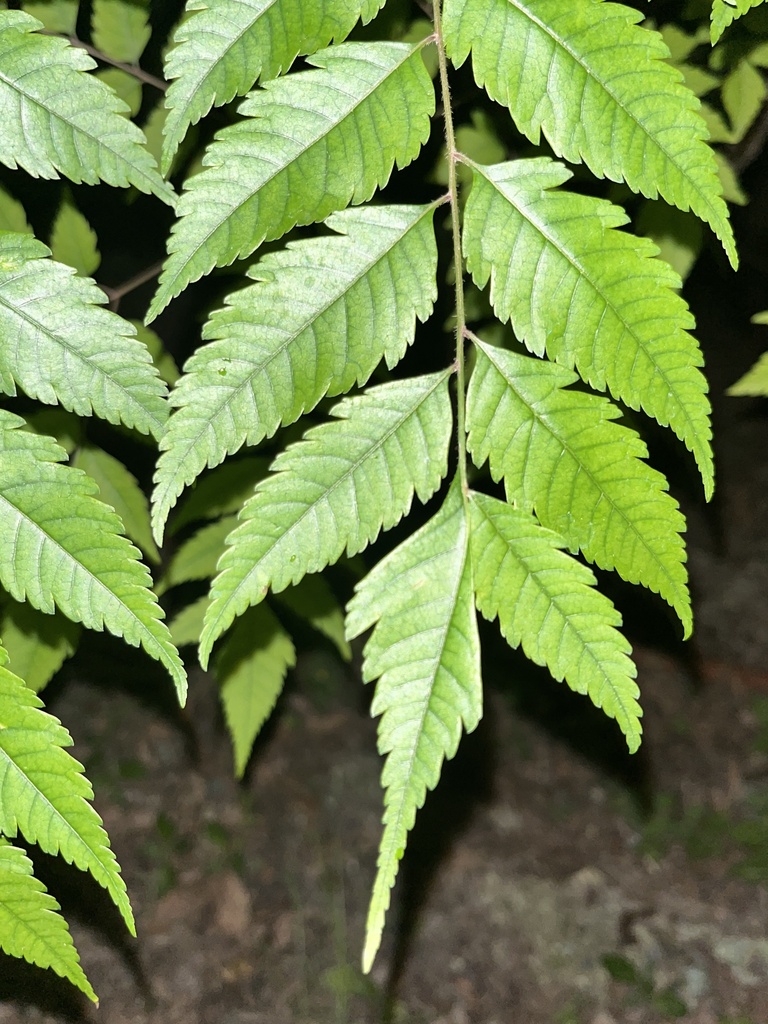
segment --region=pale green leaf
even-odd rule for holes
[[[68,36],[74,36],[76,31],[76,25],[80,0],[25,0],[23,7],[27,13],[42,22],[47,31]]]
[[[727,394],[731,396],[758,397],[768,397],[768,353],[764,353],[745,375],[727,389]],[[768,312],[761,312],[752,317],[752,322],[759,324],[768,324]]]
[[[175,534],[191,523],[207,520],[238,512],[245,502],[253,493],[256,483],[266,475],[269,465],[264,458],[249,455],[226,461],[196,480],[180,505],[169,532]]]
[[[578,379],[572,371],[548,362],[485,345],[477,339],[477,361],[470,381],[467,403],[468,446],[478,467],[488,460],[495,481],[503,477],[508,500],[517,508],[534,512],[544,526],[560,534],[572,551],[580,550],[601,568],[616,569],[625,580],[641,584],[658,593],[676,610],[688,636],[693,628],[682,537],[686,522],[669,493],[665,477],[641,460],[647,457],[647,447],[635,432],[613,422],[622,412],[604,398],[566,389]]]
[[[136,77],[121,69],[112,67],[108,67],[95,72],[95,77],[113,91],[125,107],[119,112],[127,118],[135,118],[140,111],[143,99],[143,93],[142,84]]]
[[[69,618],[95,630],[106,630],[141,648],[166,667],[183,702],[186,691],[186,676],[152,591],[149,573],[138,559],[138,552],[122,534],[122,525],[113,510],[95,498],[96,485],[81,471],[57,464],[67,457],[54,440],[19,429],[24,421],[8,412],[0,411],[0,518],[5,526],[0,533],[0,583],[18,601],[26,600],[41,611],[52,612],[57,605]]]
[[[718,151],[715,155],[724,195],[728,201],[737,205],[745,205],[750,201],[742,189],[737,177],[736,173],[726,157]]]
[[[699,368],[704,361],[695,339],[686,331],[695,324],[686,304],[674,290],[681,284],[671,268],[654,257],[656,249],[651,242],[614,229],[628,221],[623,211],[601,200],[553,189],[571,176],[563,166],[542,157],[489,167],[474,166],[474,181],[465,212],[464,246],[468,268],[480,288],[491,280],[491,300],[499,318],[510,321],[516,334],[532,351],[575,369],[594,388],[606,389],[633,409],[642,409],[663,425],[669,425],[694,454],[709,498],[714,487],[707,381]]]
[[[32,230],[27,221],[25,211],[21,203],[8,193],[5,189],[0,187],[0,231],[8,231],[32,234]]]
[[[246,612],[222,644],[215,658],[214,671],[219,685],[226,723],[233,743],[236,776],[242,778],[256,737],[272,711],[283,687],[287,671],[295,665],[296,657],[292,641],[268,607],[263,604]]]
[[[446,48],[453,62],[460,67],[471,53],[474,77],[492,98],[508,106],[518,128],[536,145],[543,133],[557,155],[576,163],[584,161],[597,176],[627,183],[631,189],[653,199],[659,195],[684,211],[690,209],[714,229],[735,267],[737,260],[731,227],[696,99],[681,83],[679,72],[665,61],[668,51],[659,33],[636,25],[645,15],[623,5],[592,0],[446,0],[444,22]]]
[[[703,228],[700,221],[690,213],[684,213],[659,202],[643,201],[635,225],[637,234],[649,237],[659,249],[659,255],[679,276],[681,281],[685,281],[699,256],[703,242]]]
[[[57,719],[42,710],[42,701],[16,676],[5,667],[0,667],[0,771],[0,833],[11,839],[21,834],[27,842],[36,844],[46,853],[59,856],[90,874],[110,895],[131,933],[135,935],[135,925],[125,885],[100,818],[91,805],[93,792],[80,764],[63,748],[73,745],[71,737]]]
[[[53,259],[72,268],[84,277],[93,275],[101,261],[96,234],[86,219],[70,199],[66,198],[60,206],[52,226],[50,238],[50,248]]]
[[[766,85],[761,73],[746,60],[741,60],[725,79],[721,92],[722,103],[732,127],[732,139],[734,143],[740,142],[749,130],[763,107],[766,97]]]
[[[0,636],[10,659],[10,666],[14,673],[25,681],[26,685],[36,693],[44,689],[63,664],[75,651],[81,632],[81,627],[57,611],[48,616],[27,604],[21,604],[6,597],[0,619]]]
[[[98,999],[83,971],[66,922],[60,913],[59,905],[34,876],[32,863],[23,851],[0,837],[0,948],[7,955],[23,959],[39,967],[52,969],[61,977],[69,981],[95,1003]]]
[[[172,394],[171,403],[176,409],[162,438],[153,499],[153,525],[159,540],[168,514],[184,486],[192,482],[206,466],[214,466],[246,444],[252,446],[316,406],[324,395],[334,396],[366,382],[383,356],[390,368],[397,363],[414,337],[416,319],[427,320],[434,306],[437,259],[432,206],[384,206],[347,210],[329,217],[327,224],[339,235],[300,241],[265,257],[248,274],[258,282],[231,295],[225,308],[213,314],[202,336],[213,341],[196,352],[184,367],[185,373]]]
[[[205,613],[209,603],[209,599],[206,595],[191,604],[184,607],[169,623],[169,628],[174,644],[179,648],[188,645],[197,645],[203,628]]]
[[[133,185],[143,192],[154,194],[171,206],[175,206],[175,195],[170,185],[161,178],[146,148],[141,130],[119,113],[124,107],[114,93],[93,76],[85,73],[97,65],[83,49],[70,46],[64,39],[37,33],[40,23],[21,11],[0,11],[0,64],[5,72],[0,81],[0,109],[4,112],[0,129],[0,161],[12,169],[20,166],[35,177],[56,178],[60,172],[73,181],[93,184],[99,180],[121,187]]]
[[[311,54],[332,42],[340,43],[359,19],[370,21],[383,4],[383,0],[316,0],[309,4],[304,0],[188,0],[186,11],[193,15],[181,22],[174,36],[175,46],[169,52],[165,67],[166,78],[171,82],[166,98],[168,116],[162,166],[166,174],[189,125],[196,123],[215,105],[225,104],[246,93],[259,78],[266,80],[285,73],[299,54]]]
[[[732,22],[763,2],[763,0],[713,0],[711,19],[711,41],[713,45],[718,41],[725,30]]]
[[[448,383],[450,370],[380,385],[359,396],[345,398],[331,412],[337,419],[309,430],[301,441],[288,447],[275,459],[272,475],[257,485],[256,493],[245,505],[211,589],[211,602],[200,644],[201,661],[205,667],[213,643],[248,606],[261,602],[270,588],[276,593],[336,561],[345,551],[350,556],[363,550],[382,530],[392,528],[409,510],[414,494],[424,502],[435,492],[446,472],[452,420]]]
[[[379,725],[379,751],[387,757],[382,777],[385,794],[384,832],[379,849],[378,868],[367,920],[363,967],[367,973],[378,950],[391,891],[410,830],[429,790],[435,788],[445,759],[455,755],[463,729],[473,731],[483,713],[479,641],[473,595],[472,563],[469,556],[470,524],[459,486],[454,483],[440,511],[424,526],[377,565],[358,586],[348,609],[347,634],[350,639],[375,626],[365,648],[363,669],[365,681],[379,678],[370,713],[383,716]]]
[[[147,348],[161,378],[165,383],[171,386],[176,383],[180,375],[175,361],[170,352],[166,349],[160,336],[153,330],[137,320],[128,320],[136,329],[138,338]]]
[[[93,0],[91,16],[92,42],[103,53],[115,60],[130,64],[137,64],[151,36],[151,29],[148,22],[148,0]]]
[[[24,234],[0,234],[0,388],[13,396],[17,384],[30,396],[48,404],[58,403],[82,416],[93,414],[158,437],[167,417],[166,390],[144,346],[136,340],[134,328],[119,316],[102,308],[107,297],[90,279],[78,277],[71,268],[47,258],[49,251],[43,244]]]
[[[394,164],[401,168],[413,160],[428,137],[435,104],[434,89],[417,45],[383,42],[344,44],[315,53],[307,60],[318,68],[268,82],[249,96],[238,108],[244,119],[220,132],[206,153],[203,170],[187,180],[178,208],[179,217],[169,240],[169,255],[147,318],[153,318],[188,285],[214,269],[251,254],[265,240],[278,238],[295,225],[315,223],[351,203],[362,204],[389,180]]]
[[[630,646],[618,630],[622,620],[610,601],[594,587],[595,580],[590,570],[560,550],[564,543],[558,535],[539,525],[533,517],[487,495],[471,494],[472,525],[471,548],[478,608],[489,621],[498,617],[502,633],[512,647],[521,646],[526,656],[536,664],[546,666],[557,681],[565,680],[573,691],[586,695],[610,717],[615,718],[625,736],[631,753],[639,747],[641,736],[639,690],[635,682],[636,669],[629,656]]]
[[[315,574],[305,577],[297,584],[284,590],[276,597],[277,601],[303,620],[333,643],[341,657],[347,661],[351,661],[352,651],[345,637],[344,616],[336,597],[322,575]]]
[[[181,544],[174,554],[160,582],[159,593],[163,593],[170,588],[186,582],[211,578],[215,575],[218,562],[225,550],[225,540],[237,524],[237,517],[230,514],[205,525]]]
[[[160,563],[160,556],[151,534],[148,501],[137,480],[121,462],[105,451],[94,446],[88,445],[79,448],[72,462],[75,467],[84,471],[98,485],[100,498],[114,509],[120,517],[126,534],[144,553],[154,563]]]

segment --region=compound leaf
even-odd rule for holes
[[[313,408],[324,395],[335,396],[365,382],[383,356],[391,368],[403,355],[414,334],[416,318],[427,320],[434,302],[437,259],[432,206],[381,206],[341,211],[326,221],[339,235],[300,241],[267,256],[248,272],[257,282],[227,298],[227,307],[213,314],[205,328],[203,338],[215,340],[199,349],[185,365],[185,374],[171,395],[175,410],[162,439],[154,496],[155,536],[161,537],[167,515],[184,486],[192,482],[206,466],[214,466],[245,444],[254,445]]]
[[[664,262],[653,258],[657,250],[653,243],[614,229],[628,221],[622,210],[602,200],[553,189],[571,176],[562,165],[542,158],[487,167],[473,166],[473,183],[465,214],[464,247],[469,270],[480,288],[491,282],[491,299],[498,317],[511,323],[516,334],[532,352],[577,369],[581,377],[596,389],[609,388],[614,397],[670,426],[694,454],[709,498],[714,486],[707,382],[699,368],[704,361],[695,340],[687,331],[694,323],[684,301],[675,291],[680,279]]]
[[[471,52],[474,77],[493,99],[509,107],[518,128],[535,144],[539,144],[542,131],[556,154],[576,164],[584,161],[597,176],[627,183],[631,189],[653,199],[659,195],[683,211],[690,209],[711,226],[720,239],[734,268],[738,258],[712,152],[706,144],[707,132],[694,95],[683,86],[681,74],[666,61],[669,52],[659,33],[636,25],[645,15],[621,4],[588,0],[445,0],[445,44],[452,61],[459,67]]]
[[[578,379],[575,374],[561,366],[485,345],[477,339],[477,359],[470,383],[467,402],[468,447],[479,467],[488,459],[494,480],[503,477],[508,500],[517,508],[534,511],[542,524],[562,536],[573,551],[579,549],[602,568],[615,569],[629,582],[640,583],[661,594],[678,613],[688,636],[692,625],[682,533],[686,524],[676,502],[668,495],[666,478],[641,460],[647,456],[646,446],[634,431],[610,422],[620,416],[620,410],[602,397],[564,389]]]
[[[189,126],[198,122],[212,107],[228,103],[247,92],[258,79],[271,79],[285,72],[299,54],[310,54],[334,41],[340,43],[362,15],[363,22],[369,21],[382,5],[383,0],[317,0],[309,4],[304,0],[188,0],[186,11],[194,14],[178,26],[165,66],[166,77],[171,83],[166,95],[167,116],[162,159],[163,173],[168,174],[175,154]]]
[[[319,68],[267,82],[238,107],[245,119],[221,131],[204,156],[204,170],[189,179],[178,205],[179,216],[169,241],[169,255],[147,318],[152,319],[189,284],[215,268],[249,255],[265,240],[278,238],[295,225],[311,224],[352,203],[361,204],[388,181],[395,163],[401,168],[415,158],[428,135],[435,102],[434,89],[421,56],[421,45],[382,42],[342,44],[313,54],[307,61]]]
[[[557,681],[565,679],[572,690],[586,695],[610,717],[615,718],[625,736],[631,753],[639,747],[641,736],[639,690],[635,682],[636,669],[629,656],[631,648],[617,628],[622,620],[609,600],[594,588],[595,579],[590,570],[560,550],[564,543],[558,535],[542,527],[532,516],[490,496],[475,493],[471,494],[471,550],[478,608],[489,621],[498,617],[502,633],[512,647],[522,646],[525,655],[535,663],[546,667]]]
[[[61,464],[67,454],[50,438],[19,429],[24,422],[18,417],[0,409],[0,521],[0,583],[17,601],[29,601],[34,607],[50,614],[57,605],[69,618],[97,631],[106,629],[135,646],[140,646],[168,669],[183,703],[186,692],[186,675],[150,587],[152,581],[133,546],[122,534],[122,524],[112,509],[95,498],[97,487],[82,471]]]
[[[241,523],[228,539],[229,546],[211,590],[211,599],[200,644],[201,661],[205,667],[213,643],[247,607],[263,600],[270,587],[275,593],[336,561],[345,550],[350,555],[360,552],[384,529],[392,528],[409,509],[414,493],[424,502],[435,492],[445,474],[452,421],[448,383],[450,370],[385,384],[339,402],[332,411],[337,420],[310,429],[302,440],[288,447],[275,459],[272,475],[257,485],[255,494],[242,509]]]
[[[17,384],[31,397],[50,404],[58,403],[80,415],[95,415],[158,437],[167,417],[166,388],[153,365],[146,347],[136,339],[136,329],[116,314],[102,308],[107,298],[91,279],[78,277],[72,269],[49,258],[48,247],[26,234],[8,233],[0,235],[0,389],[13,396]]]
[[[381,780],[385,790],[384,833],[380,845],[377,874],[369,909],[362,969],[368,972],[379,946],[390,895],[411,827],[428,791],[437,784],[444,760],[455,755],[463,729],[473,731],[483,713],[479,641],[473,595],[472,566],[469,555],[470,525],[459,487],[454,483],[441,510],[428,523],[381,561],[357,587],[348,609],[347,635],[350,639],[375,626],[365,648],[363,669],[365,681],[379,678],[370,713],[383,716],[379,726],[379,751],[387,757]]]
[[[4,112],[0,134],[0,162],[14,170],[18,165],[35,177],[57,178],[60,172],[73,181],[93,184],[100,180],[119,187],[132,185],[174,207],[176,197],[171,187],[161,177],[145,145],[143,132],[122,114],[126,108],[116,95],[96,77],[86,73],[97,65],[82,48],[73,47],[64,39],[38,33],[41,23],[22,11],[0,11],[0,65],[5,70],[0,82],[0,109]]]

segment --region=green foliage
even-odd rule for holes
[[[58,186],[54,218],[0,190],[0,385],[7,408],[0,409],[0,615],[12,669],[27,673],[26,685],[3,666],[3,721],[20,723],[0,732],[8,764],[0,833],[34,842],[93,873],[132,924],[127,898],[80,769],[61,749],[70,740],[34,697],[77,645],[81,623],[140,646],[169,672],[183,701],[186,682],[176,647],[194,644],[218,681],[239,775],[294,663],[303,620],[348,658],[350,641],[366,632],[362,677],[374,683],[385,796],[384,829],[363,954],[366,971],[376,956],[397,871],[418,809],[483,709],[478,614],[497,622],[505,639],[614,718],[634,751],[641,740],[639,692],[619,612],[599,589],[588,562],[661,595],[691,633],[682,516],[637,431],[621,421],[624,407],[657,420],[693,454],[708,498],[714,486],[707,386],[678,274],[658,257],[656,245],[625,230],[631,213],[585,193],[607,178],[680,272],[690,270],[708,224],[737,265],[725,199],[743,200],[734,171],[706,142],[745,139],[763,101],[759,40],[732,53],[725,41],[702,58],[708,25],[651,26],[634,9],[604,0],[445,0],[430,23],[390,15],[383,0],[191,0],[159,68],[138,63],[164,47],[143,0],[93,0],[87,44],[106,69],[69,39],[86,14],[71,1],[0,6],[0,164],[30,176],[122,187],[101,201],[117,221],[134,202],[150,239],[163,229],[161,201],[177,212],[148,322],[186,290],[203,324],[199,346],[189,342],[181,376],[162,339],[172,308],[151,330],[119,316],[120,299],[133,285],[96,287],[103,241],[86,190]],[[92,996],[63,921],[21,852],[0,838],[0,946],[62,974]],[[357,585],[345,615],[325,567],[361,553],[399,523],[399,544],[381,540],[376,565],[344,560]],[[469,103],[453,104],[449,78],[468,60],[476,85]],[[143,491],[149,442],[159,444],[151,511]],[[572,172],[541,149],[543,139],[560,159],[581,165],[581,192],[564,190]],[[228,279],[217,292],[190,287],[206,275]],[[137,550],[162,569],[155,591]],[[714,0],[714,36],[732,21]],[[36,765],[27,765],[22,736],[35,736]],[[94,434],[87,423],[94,415],[119,431]],[[185,180],[179,201],[167,178],[178,171]],[[177,545],[169,560],[158,547],[167,532]],[[701,108],[697,98],[719,90],[719,104]],[[167,628],[156,594],[175,608]]]

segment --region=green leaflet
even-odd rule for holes
[[[622,5],[595,0],[445,0],[444,26],[446,49],[453,62],[459,67],[471,52],[474,77],[492,98],[508,106],[519,130],[537,145],[542,131],[556,154],[576,164],[584,161],[597,176],[620,181],[649,198],[661,197],[683,210],[690,209],[711,226],[722,242],[734,268],[737,264],[735,245],[711,150],[705,144],[707,133],[694,96],[682,85],[679,72],[664,61],[669,52],[657,32],[636,26],[644,14]]]
[[[83,971],[66,922],[59,912],[59,905],[34,876],[32,863],[22,850],[9,844],[5,839],[0,838],[0,948],[7,955],[25,959],[29,962],[43,968],[52,968],[59,976],[68,980],[95,1003],[97,998]]]
[[[69,198],[65,198],[58,211],[51,230],[50,241],[51,255],[56,262],[63,263],[73,268],[83,277],[87,277],[95,273],[101,262],[97,236],[86,219]]]
[[[725,30],[732,22],[763,2],[763,0],[713,0],[711,19],[711,41],[713,45],[718,41]]]
[[[143,192],[152,193],[171,206],[175,206],[175,195],[170,185],[162,180],[146,147],[140,129],[122,115],[123,103],[95,77],[84,73],[94,68],[96,63],[81,49],[70,46],[63,38],[39,35],[40,22],[21,11],[0,11],[0,109],[4,112],[0,129],[0,162],[14,170],[19,165],[35,177],[56,178],[60,172],[73,181],[92,184],[100,180],[121,187],[133,185]]]
[[[86,445],[79,447],[72,462],[73,466],[84,471],[98,485],[100,498],[114,509],[120,517],[127,537],[136,544],[153,563],[160,564],[160,555],[152,537],[147,499],[137,480],[118,459],[101,449],[94,446]]]
[[[368,972],[378,949],[391,891],[410,830],[429,790],[437,784],[444,759],[455,755],[463,729],[472,732],[482,716],[480,649],[474,605],[468,510],[456,480],[439,512],[422,528],[383,559],[358,586],[348,609],[347,635],[350,639],[375,626],[365,648],[363,671],[365,680],[379,679],[370,713],[383,716],[379,726],[379,751],[387,757],[382,777],[385,794],[384,834],[380,846],[377,875],[370,903],[362,968]]]
[[[511,322],[516,334],[532,351],[575,369],[593,388],[605,389],[630,407],[642,410],[673,429],[695,456],[709,498],[714,486],[707,382],[698,367],[704,362],[695,339],[686,332],[694,323],[685,303],[674,290],[680,281],[666,264],[654,258],[656,247],[649,241],[614,229],[628,221],[623,211],[603,201],[553,189],[571,176],[562,165],[542,158],[487,167],[473,166],[473,183],[465,214],[463,243],[469,271],[480,288],[491,280],[491,299],[497,316]]]
[[[157,589],[160,595],[170,588],[185,582],[210,578],[215,575],[217,564],[225,549],[225,540],[237,524],[237,516],[229,515],[206,524],[181,544],[174,554],[161,580],[161,585]]]
[[[18,384],[29,396],[50,404],[58,403],[81,415],[96,415],[158,437],[167,417],[166,390],[144,345],[137,341],[135,328],[112,312],[101,308],[106,301],[104,293],[89,279],[77,277],[72,269],[47,258],[49,249],[26,234],[0,233],[0,389],[13,396]]]
[[[216,655],[214,669],[219,684],[226,722],[233,742],[236,775],[241,778],[244,774],[254,741],[264,723],[271,713],[282,690],[288,669],[295,665],[296,656],[292,641],[268,607],[262,604],[246,611],[222,644]]]
[[[0,187],[0,231],[18,232],[31,234],[32,230],[27,221],[25,211],[21,203],[12,196],[4,189]]]
[[[380,385],[359,396],[345,398],[331,412],[338,420],[309,429],[302,440],[277,455],[271,476],[257,485],[256,493],[243,507],[240,526],[233,532],[211,589],[211,600],[200,644],[201,663],[205,666],[214,642],[247,607],[263,600],[269,588],[277,592],[336,561],[345,550],[350,556],[363,550],[382,530],[392,528],[410,508],[414,493],[423,502],[435,492],[445,474],[452,419],[448,386],[450,370]]]
[[[343,44],[315,53],[307,61],[319,68],[273,80],[251,94],[238,108],[246,119],[219,132],[203,158],[205,169],[188,180],[178,206],[179,217],[169,240],[169,256],[147,318],[154,319],[175,295],[215,267],[227,265],[253,252],[263,241],[278,238],[294,226],[320,221],[336,210],[366,201],[389,180],[394,164],[401,168],[414,159],[428,136],[435,102],[434,90],[420,53],[421,47],[397,43]]]
[[[116,60],[130,64],[137,64],[151,36],[151,29],[148,22],[149,0],[93,0],[91,24],[93,44],[103,53]]]
[[[489,621],[498,617],[502,634],[513,647],[521,646],[528,659],[547,668],[556,680],[565,680],[572,690],[586,695],[610,717],[615,718],[632,753],[639,747],[641,736],[639,690],[635,682],[636,669],[629,656],[631,648],[617,628],[622,620],[609,600],[594,588],[595,578],[587,568],[558,549],[564,545],[560,537],[539,525],[533,517],[487,495],[471,494],[471,549],[478,609]]]
[[[80,637],[81,627],[56,610],[52,615],[47,615],[27,604],[20,604],[6,597],[4,601],[0,618],[0,636],[10,659],[10,666],[15,674],[20,677],[33,692],[39,693],[74,652]]]
[[[28,843],[37,843],[47,854],[59,855],[82,870],[87,870],[110,895],[131,933],[135,935],[134,921],[124,882],[100,818],[89,802],[94,798],[91,785],[82,773],[82,767],[64,748],[73,744],[69,733],[56,719],[41,710],[42,702],[22,681],[5,667],[0,667],[0,718],[4,727],[0,732],[0,788],[3,798],[0,808],[0,833],[13,840],[20,833]]]
[[[95,498],[96,485],[81,471],[58,464],[66,458],[64,451],[50,438],[19,429],[24,421],[5,411],[0,411],[0,519],[5,526],[0,533],[0,583],[18,601],[28,600],[35,608],[51,613],[56,605],[71,619],[97,630],[106,629],[135,646],[140,646],[168,669],[182,703],[186,693],[186,675],[150,587],[150,575],[137,558],[138,552],[122,534],[122,526],[114,511]]]
[[[169,52],[165,67],[166,77],[171,83],[166,96],[168,111],[162,160],[163,173],[167,174],[174,156],[189,126],[196,123],[215,105],[225,104],[246,93],[258,79],[270,79],[284,73],[299,54],[310,54],[334,41],[341,42],[361,16],[364,23],[370,21],[383,4],[383,0],[316,0],[312,4],[302,0],[188,0],[186,11],[195,13],[179,25],[174,37],[175,46]]]
[[[204,339],[216,339],[199,349],[185,365],[185,373],[172,395],[171,403],[176,409],[162,438],[153,500],[155,536],[161,538],[168,513],[184,486],[192,482],[206,466],[214,466],[243,445],[254,445],[316,406],[321,397],[346,392],[355,384],[365,383],[383,356],[390,368],[400,360],[414,335],[416,319],[427,320],[434,304],[437,259],[432,206],[384,206],[347,210],[329,217],[327,225],[340,234],[291,244],[283,251],[269,254],[248,272],[258,282],[229,296],[226,307],[213,315],[204,329]]]
[[[230,459],[197,479],[182,501],[174,518],[169,532],[175,535],[191,523],[215,519],[223,515],[238,512],[246,500],[253,492],[256,483],[266,475],[270,463],[264,458],[247,455],[234,460]]]
[[[485,345],[477,339],[477,360],[470,382],[467,400],[468,447],[478,467],[488,459],[494,479],[504,478],[508,501],[517,508],[534,511],[542,524],[561,535],[572,550],[580,549],[602,568],[615,569],[628,581],[643,584],[664,597],[680,616],[687,637],[693,629],[682,536],[686,524],[675,500],[668,495],[666,478],[641,460],[647,456],[646,446],[634,431],[610,422],[620,416],[620,410],[601,397],[564,389],[578,379],[575,373],[554,364]]]

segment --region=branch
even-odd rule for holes
[[[145,83],[152,86],[162,92],[167,90],[167,82],[145,71],[137,65],[123,62],[113,59],[91,45],[81,40],[76,35],[67,35],[63,36],[59,33],[43,30],[40,34],[54,35],[66,39],[72,46],[83,49],[97,61],[105,63],[125,72]]]
[[[101,288],[108,298],[108,306],[111,311],[117,312],[120,302],[123,297],[159,275],[163,266],[163,261],[158,262],[143,270],[119,285],[112,287],[101,284]]]

